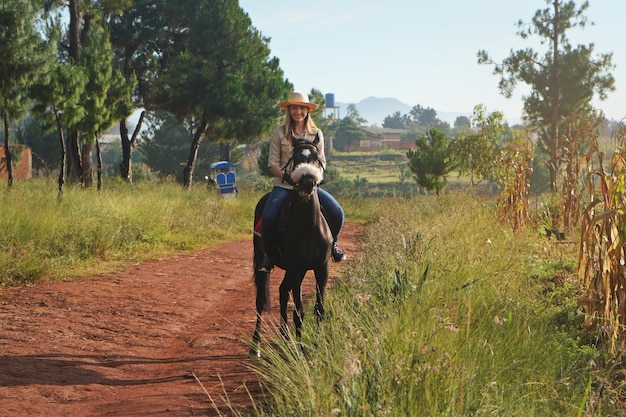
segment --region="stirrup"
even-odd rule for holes
[[[338,262],[347,260],[347,256],[345,255],[344,251],[339,248],[336,243],[334,243],[331,252],[332,257],[334,262]]]
[[[273,269],[274,265],[273,263],[267,254],[264,254],[263,260],[262,261],[257,270],[260,272],[269,272]]]

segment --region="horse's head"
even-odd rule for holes
[[[311,196],[315,190],[315,188],[323,181],[323,170],[317,162],[310,163],[306,162],[298,165],[291,174],[291,178],[296,184],[294,187],[300,197],[306,198]]]
[[[292,142],[293,148],[292,159],[294,167],[296,167],[300,164],[305,163],[319,163],[319,157],[318,150],[317,146],[319,142],[319,135],[317,135],[313,141],[309,141],[305,139],[296,138],[292,136]]]

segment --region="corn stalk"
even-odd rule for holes
[[[587,188],[592,200],[583,212],[579,253],[579,283],[583,294],[577,301],[583,306],[585,313],[584,327],[587,332],[596,332],[601,340],[608,342],[609,351],[614,354],[624,346],[624,330],[626,323],[626,162],[624,143],[626,128],[621,123],[616,135],[618,144],[606,171],[604,167],[604,153],[596,151],[600,165],[597,170],[593,170],[590,156],[587,157],[588,167]],[[593,177],[599,178],[600,189],[596,193]],[[600,198],[594,199],[597,194]]]
[[[529,217],[529,204],[530,176],[532,172],[531,164],[534,152],[534,144],[532,140],[520,136],[506,147],[501,150],[498,160],[496,164],[496,168],[500,174],[500,181],[502,185],[502,190],[498,197],[498,214],[501,221],[509,223],[515,232],[523,230]]]
[[[567,133],[563,137],[563,145],[561,149],[561,158],[564,168],[562,176],[562,183],[560,201],[562,215],[560,219],[559,229],[569,233],[575,229],[580,219],[583,196],[586,188],[583,173],[583,168],[589,165],[592,155],[596,152],[598,145],[598,118],[593,116],[588,118],[579,118],[569,124]]]

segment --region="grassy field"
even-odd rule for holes
[[[349,271],[328,294],[329,317],[319,328],[310,322],[303,338],[304,351],[293,341],[270,346],[258,371],[264,380],[270,402],[258,409],[258,415],[323,416],[600,416],[623,415],[608,384],[600,383],[610,372],[601,368],[603,352],[582,342],[580,327],[582,318],[576,306],[576,244],[551,241],[532,230],[515,235],[496,221],[492,202],[457,193],[438,197],[374,201],[376,216],[369,225],[366,244]]]
[[[259,193],[244,193],[235,201],[226,200],[200,184],[189,191],[174,183],[142,182],[132,185],[111,181],[99,192],[94,189],[67,188],[62,199],[58,199],[54,181],[32,180],[18,183],[2,195],[4,210],[0,210],[0,228],[3,232],[0,238],[0,285],[26,284],[96,271],[110,270],[126,263],[166,254],[192,250],[217,244],[221,241],[251,236],[252,213]]]
[[[303,351],[298,344],[279,340],[265,347],[257,371],[262,376],[266,402],[256,404],[256,415],[267,416],[614,416],[623,415],[620,371],[612,367],[602,350],[586,342],[581,332],[582,317],[577,311],[576,239],[557,243],[531,228],[517,235],[496,220],[494,202],[462,192],[447,192],[440,196],[340,199],[349,220],[368,224],[364,251],[354,255],[346,274],[328,292],[326,321],[318,328],[311,319],[304,324]],[[101,191],[68,188],[62,200],[57,199],[55,182],[31,181],[19,183],[2,195],[0,281],[4,285],[16,285],[112,269],[131,261],[214,245],[226,240],[249,237],[253,207],[262,191],[242,187],[239,197],[228,201],[200,185],[187,192],[180,185],[167,183],[109,184]]]
[[[368,182],[376,184],[379,183],[400,183],[402,171],[409,176],[410,181],[410,174],[406,165],[407,159],[405,153],[391,152],[384,154],[362,153],[342,153],[334,152],[329,158],[329,166],[335,169],[340,173],[341,177],[352,181],[357,178],[366,178]]]

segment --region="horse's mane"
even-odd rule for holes
[[[323,178],[323,171],[319,164],[313,163],[302,163],[297,166],[291,174],[291,177],[297,184],[303,176],[307,175],[313,178],[315,183],[320,183]]]

